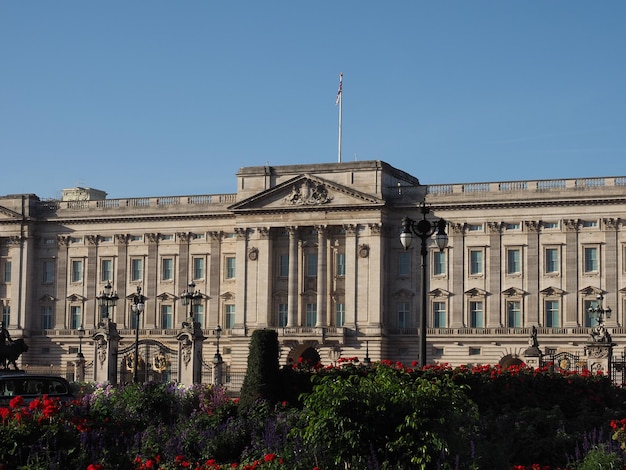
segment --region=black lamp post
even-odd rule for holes
[[[133,302],[131,306],[133,312],[136,316],[136,327],[134,359],[133,364],[133,379],[134,383],[139,383],[138,374],[139,350],[139,328],[140,314],[144,311],[145,305],[145,297],[141,293],[141,287],[137,285],[137,291],[133,298]]]
[[[82,350],[82,341],[85,335],[85,330],[82,324],[81,324],[77,330],[78,334],[79,342],[79,350],[77,356],[80,359],[84,359],[84,356]]]
[[[221,335],[222,329],[220,325],[217,325],[214,330],[217,342],[216,345],[216,352],[214,356],[214,363],[220,363],[222,362],[222,358],[220,352],[219,343]]]
[[[181,301],[184,306],[189,305],[189,311],[188,318],[195,322],[194,315],[193,306],[199,304],[202,298],[202,295],[199,291],[195,290],[196,285],[193,280],[188,283],[188,289],[181,294]]]
[[[604,308],[603,303],[604,297],[602,294],[598,294],[596,297],[598,301],[596,306],[589,306],[588,311],[590,318],[596,320],[598,326],[602,326],[604,323],[604,319],[607,318],[607,319],[611,317],[612,309],[609,307]]]
[[[105,285],[103,290],[97,298],[99,302],[101,309],[102,318],[106,319],[109,315],[109,307],[113,307],[116,306],[117,301],[119,298],[116,292],[112,292],[112,286],[110,281],[107,281],[107,284]]]
[[[435,240],[440,251],[444,250],[448,243],[448,236],[445,231],[447,222],[442,218],[435,223],[426,219],[426,215],[430,212],[430,208],[423,202],[420,207],[423,216],[422,220],[416,221],[405,216],[402,221],[403,230],[400,236],[400,240],[405,250],[411,246],[414,234],[421,239],[422,281],[421,297],[422,303],[420,322],[420,350],[419,365],[423,368],[426,364],[426,326],[427,296],[427,263],[427,241],[432,235],[436,233]]]
[[[79,341],[79,350],[77,354],[77,361],[76,361],[78,369],[76,376],[76,381],[81,382],[85,381],[85,361],[84,356],[82,350],[82,341],[85,334],[85,330],[82,323],[77,330]]]

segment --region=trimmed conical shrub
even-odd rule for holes
[[[278,335],[275,330],[264,329],[254,331],[251,338],[248,358],[246,375],[241,389],[240,402],[240,407],[245,408],[254,404],[257,400],[262,399],[270,401],[276,401],[279,381],[279,348]]]

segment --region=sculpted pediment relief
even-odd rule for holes
[[[587,286],[579,291],[580,294],[583,295],[587,296],[592,295],[600,295],[604,293],[602,289],[592,286]]]
[[[487,296],[488,292],[484,290],[479,288],[473,288],[468,290],[464,293],[469,297],[483,297]]]
[[[514,296],[521,296],[525,295],[526,292],[523,290],[515,287],[511,287],[503,291],[502,292],[503,295],[511,297]]]
[[[435,297],[448,297],[452,294],[450,292],[444,289],[438,288],[437,289],[431,290],[429,293],[430,296]]]
[[[565,291],[559,288],[550,286],[540,291],[540,293],[546,296],[562,296],[565,292]]]
[[[301,175],[230,206],[229,210],[238,211],[273,210],[284,210],[323,209],[360,206],[384,205],[384,200],[312,175]]]

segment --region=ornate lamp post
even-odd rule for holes
[[[116,306],[117,301],[119,298],[116,292],[113,292],[111,282],[107,280],[107,283],[104,287],[103,291],[101,291],[100,295],[96,297],[98,299],[101,310],[101,314],[103,319],[108,319],[109,315],[109,307],[112,307]]]
[[[77,330],[79,341],[79,350],[77,354],[77,358],[76,362],[77,366],[76,381],[79,382],[83,382],[85,379],[85,359],[82,350],[82,341],[85,335],[85,330],[82,323]]]
[[[421,260],[422,276],[420,330],[420,350],[419,365],[423,368],[426,364],[426,323],[427,301],[427,263],[427,241],[432,235],[436,233],[435,240],[440,251],[444,250],[448,243],[448,236],[445,231],[447,222],[442,218],[435,223],[426,219],[426,215],[430,212],[430,208],[423,202],[420,207],[423,216],[422,220],[416,221],[405,216],[402,221],[403,230],[400,236],[400,240],[405,250],[411,246],[414,235],[421,239]]]
[[[138,374],[139,350],[139,326],[140,314],[144,311],[145,305],[145,297],[141,293],[141,287],[137,285],[137,292],[133,297],[133,301],[131,307],[133,312],[136,316],[135,347],[133,365],[133,379],[134,383],[139,383]]]
[[[611,342],[610,336],[604,325],[604,320],[611,317],[612,309],[607,306],[606,309],[603,305],[604,296],[601,294],[596,295],[597,303],[595,306],[590,306],[587,310],[591,319],[596,321],[596,325],[592,330],[591,336],[594,341],[607,342]]]
[[[196,285],[193,280],[188,283],[188,289],[181,294],[181,301],[184,306],[189,305],[189,310],[188,317],[193,325],[194,317],[194,313],[193,309],[194,305],[199,305],[202,299],[202,295],[199,291],[195,290]]]
[[[220,325],[217,325],[214,330],[217,342],[216,343],[216,352],[213,359],[214,367],[214,385],[220,385],[222,381],[222,368],[223,360],[220,351],[219,343],[221,335],[222,329]]]

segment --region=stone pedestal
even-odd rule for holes
[[[95,345],[94,351],[95,355],[94,362],[94,381],[97,383],[104,383],[117,384],[118,376],[117,357],[119,342],[121,338],[117,330],[115,323],[106,318],[98,326],[98,328],[92,337]]]
[[[218,351],[213,358],[213,385],[215,386],[222,385],[223,381],[223,360]]]
[[[202,360],[203,342],[206,338],[203,334],[198,323],[191,318],[187,318],[177,336],[179,344],[178,365],[178,380],[181,384],[188,385],[196,384],[202,382]]]
[[[74,363],[74,369],[75,367],[74,376],[74,381],[81,383],[85,381],[85,363],[86,363],[83,353],[79,353]]]
[[[527,366],[536,369],[540,367],[543,354],[539,346],[537,335],[537,329],[534,325],[531,330],[531,334],[528,342],[529,346],[523,353],[524,361]]]
[[[596,374],[601,373],[610,376],[611,371],[610,366],[612,358],[614,343],[610,342],[589,342],[585,348],[585,353],[587,361],[587,367],[591,373]]]

